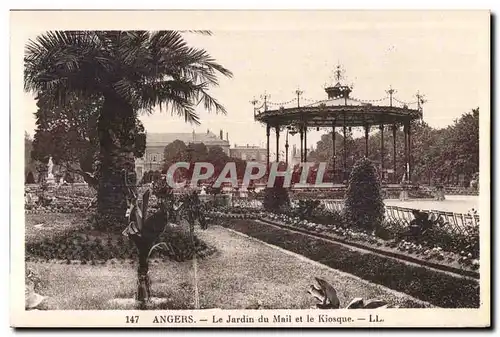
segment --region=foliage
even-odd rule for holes
[[[313,211],[319,207],[320,205],[320,201],[318,200],[305,199],[307,200],[299,200],[299,202],[297,208],[293,210],[295,211],[293,213],[297,216],[304,218],[311,218],[313,214]]]
[[[35,179],[32,171],[29,171],[26,176],[25,181],[26,184],[33,184],[35,183]]]
[[[314,285],[310,285],[308,292],[311,295],[322,303],[318,303],[316,307],[320,309],[340,309],[340,301],[337,295],[337,292],[333,286],[328,282],[321,278],[315,277],[315,279],[319,286]],[[345,309],[367,309],[384,308],[388,308],[389,306],[387,302],[383,300],[375,299],[367,300],[366,302],[361,298],[355,298],[349,302]]]
[[[192,123],[200,123],[196,108],[201,102],[206,110],[225,113],[224,107],[208,93],[209,88],[218,85],[218,74],[229,77],[233,74],[214,60],[205,50],[190,47],[179,32],[175,31],[53,31],[40,35],[26,44],[24,62],[24,91],[36,94],[48,112],[60,108],[78,115],[80,110],[74,104],[96,104],[96,113],[89,114],[92,118],[83,123],[89,127],[79,129],[96,131],[99,147],[96,169],[98,188],[98,213],[101,225],[107,227],[113,223],[119,223],[126,208],[125,189],[122,185],[122,169],[133,171],[136,140],[137,117],[139,112],[152,113],[156,107],[166,109]],[[75,118],[69,118],[70,125]],[[78,141],[84,137],[75,137]]]
[[[61,260],[72,261],[77,260],[84,264],[94,264],[102,261],[117,260],[121,261],[129,259],[136,260],[138,256],[138,251],[131,241],[125,240],[123,237],[116,235],[111,236],[100,233],[85,231],[81,233],[65,233],[54,237],[27,243],[26,248],[27,259],[33,261],[42,260],[40,261]],[[159,236],[158,241],[162,241],[167,243],[167,249],[157,250],[151,254],[151,258],[159,258],[181,262],[190,260],[195,253],[197,257],[202,258],[209,256],[215,252],[214,248],[208,245],[203,241],[196,237],[194,238],[195,246],[192,250],[191,239],[183,230],[173,227],[169,227]]]
[[[412,177],[413,182],[428,183],[435,183],[458,184],[460,175],[464,175],[464,185],[473,179],[475,173],[479,171],[479,107],[464,114],[451,125],[443,129],[436,129],[421,121],[413,122],[411,126],[411,136],[412,142],[411,151],[413,172]],[[332,133],[321,135],[321,140],[317,142],[315,150],[308,156],[309,160],[317,162],[332,162]],[[348,154],[347,167],[352,167],[354,161],[362,158],[365,154],[365,141],[364,137],[354,139],[348,134],[347,142]],[[384,168],[393,168],[393,140],[392,125],[384,128]],[[399,182],[404,172],[404,133],[399,125],[396,134],[397,177]],[[369,136],[369,159],[375,162],[380,162],[381,156],[380,148],[381,138],[380,129]],[[338,170],[343,167],[343,137],[342,132],[337,131],[336,138],[336,166]]]
[[[346,225],[342,216],[336,211],[321,209],[314,210],[312,216],[308,218],[294,215],[293,212],[281,213],[272,213],[264,212],[260,208],[244,207],[220,208],[210,213],[216,218],[227,219],[255,219],[269,221],[315,234],[322,235],[354,244],[360,244],[365,247],[370,247],[397,250],[396,254],[403,254],[421,261],[428,260],[441,265],[451,266],[456,271],[471,275],[471,271],[479,268],[479,239],[478,226],[471,223],[466,233],[459,233],[451,231],[440,221],[432,221],[432,226],[426,230],[421,232],[420,236],[409,235],[407,224],[391,219],[385,219],[382,224],[371,234]]]
[[[190,122],[199,122],[194,108],[201,100],[208,111],[213,108],[224,113],[225,109],[207,91],[209,86],[218,84],[216,72],[226,76],[232,76],[231,72],[215,62],[205,50],[190,47],[178,31],[89,31],[54,31],[48,32],[27,43],[25,57],[25,91],[38,93],[43,92],[51,104],[66,103],[74,93],[79,99],[103,95],[107,99],[116,94],[135,110],[144,110],[150,113],[157,104],[162,108],[172,107],[173,111]]]
[[[275,212],[282,212],[286,210],[290,207],[290,199],[288,194],[288,190],[284,187],[284,177],[280,176],[281,177],[276,177],[275,183],[273,187],[267,187],[264,191],[264,195],[263,206],[266,211]]]
[[[162,178],[161,173],[160,171],[156,170],[155,171],[151,170],[145,172],[141,180],[141,184],[145,184],[155,182],[161,179]]]
[[[24,165],[25,183],[30,184],[35,183],[34,172],[36,172],[37,168],[36,162],[32,158],[31,154],[33,147],[33,140],[27,132],[25,132],[24,137]]]
[[[375,168],[369,159],[363,158],[356,163],[351,173],[348,187],[346,192],[344,212],[345,221],[352,226],[359,227],[366,230],[371,231],[378,227],[382,223],[385,211],[381,192],[381,188]]]
[[[97,122],[102,106],[102,99],[98,99],[87,101],[74,97],[69,101],[67,106],[51,106],[45,96],[39,96],[37,103],[38,109],[35,114],[37,127],[35,133],[33,143],[32,158],[46,165],[51,156],[55,165],[62,167],[64,175],[76,174],[81,175],[91,187],[96,187],[97,181],[93,178],[97,173],[95,164],[99,151],[99,142],[97,130]],[[135,127],[133,131],[135,142],[134,153],[135,157],[142,157],[145,150],[145,132],[141,121],[137,118]]]
[[[164,147],[164,154],[165,168],[169,169],[168,168],[171,164],[179,162],[188,161],[187,154],[187,146],[182,140],[176,140]]]
[[[40,310],[42,303],[48,298],[45,296],[43,296],[37,293],[41,287],[42,281],[39,275],[32,269],[26,266],[25,269],[25,310]]]
[[[204,213],[205,209],[200,200],[196,191],[177,196],[173,193],[173,189],[169,186],[166,179],[155,180],[151,189],[147,189],[139,198],[136,194],[134,188],[125,181],[129,191],[127,197],[128,207],[126,215],[129,224],[122,233],[132,241],[137,247],[139,258],[137,299],[143,306],[150,298],[150,282],[148,274],[149,266],[149,259],[154,251],[158,249],[170,249],[169,244],[163,241],[156,243],[159,238],[165,231],[168,224],[173,222],[179,224],[187,221],[189,228],[190,249],[196,276],[196,243],[194,231],[195,222],[199,222],[201,229],[206,229],[207,225]],[[151,216],[148,211],[151,192],[156,195],[160,208]],[[195,275],[195,299],[198,300],[196,280]]]
[[[245,173],[246,165],[246,161],[236,158],[231,158],[225,153],[221,147],[217,146],[212,146],[208,147],[201,143],[191,143],[187,145],[183,142],[179,140],[175,140],[175,141],[167,145],[164,150],[164,164],[163,173],[167,173],[170,166],[178,162],[187,162],[191,163],[200,162],[204,162],[211,163],[214,167],[214,172],[213,177],[218,177],[221,173],[227,163],[234,163],[236,168],[236,173],[239,179],[242,179]],[[174,180],[177,181],[184,179],[190,180],[192,176],[194,166],[192,164],[189,170],[177,170],[175,173]],[[209,179],[209,181],[200,181],[200,183],[210,183],[214,179]]]
[[[222,188],[220,187],[215,187],[214,185],[210,185],[207,189],[207,194],[215,196],[220,195],[222,192]]]

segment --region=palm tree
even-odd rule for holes
[[[137,114],[141,112],[152,113],[156,107],[167,110],[184,118],[186,122],[199,124],[199,118],[195,109],[201,102],[208,111],[226,113],[224,107],[207,92],[210,87],[218,85],[218,75],[232,76],[231,72],[216,62],[205,50],[189,47],[179,31],[56,31],[46,33],[27,43],[25,51],[24,85],[25,91],[44,96],[55,107],[70,104],[70,98],[75,96],[82,100],[102,99],[103,103],[98,119],[97,127],[100,146],[99,159],[98,215],[101,224],[108,225],[124,218],[126,207],[126,188],[123,184],[123,170],[134,172],[134,131]]]

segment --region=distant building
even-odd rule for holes
[[[141,158],[136,159],[135,165],[137,177],[139,180],[143,177],[144,173],[151,170],[154,171],[163,169],[164,151],[165,147],[176,140],[179,140],[183,142],[187,145],[191,143],[197,144],[202,143],[208,147],[213,147],[217,146],[222,148],[225,153],[229,156],[230,154],[230,146],[228,138],[228,133],[226,133],[226,139],[223,139],[223,132],[221,129],[219,137],[208,129],[206,133],[195,133],[194,131],[191,133],[146,133],[146,148],[144,156]]]
[[[266,149],[258,146],[251,146],[247,144],[246,146],[239,146],[235,144],[234,148],[230,148],[230,157],[237,158],[247,161],[254,161],[263,163],[267,163],[267,156]]]

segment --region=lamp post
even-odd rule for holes
[[[192,147],[188,146],[186,150],[188,158],[189,166],[189,171],[191,171],[191,180],[192,180],[192,172],[194,172],[190,170],[192,169],[191,167],[192,163],[192,159],[193,149]]]
[[[287,127],[286,130],[285,148],[285,163],[287,167],[288,165],[288,154],[289,144],[288,140],[289,130],[290,127]]]

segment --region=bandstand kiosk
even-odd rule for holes
[[[339,130],[343,140],[343,149],[339,158],[336,153],[337,149],[333,146],[330,167],[333,177],[334,183],[346,184],[352,167],[348,167],[348,159],[349,153],[346,141],[354,128],[360,128],[364,131],[365,145],[365,156],[369,156],[369,131],[379,127],[381,137],[380,150],[379,172],[392,172],[388,183],[401,187],[411,185],[412,165],[411,146],[412,124],[423,117],[422,105],[424,101],[423,96],[417,93],[417,102],[411,103],[405,103],[398,100],[394,97],[395,90],[391,88],[386,91],[387,97],[374,101],[365,101],[351,97],[352,87],[343,83],[342,69],[338,66],[334,76],[335,80],[333,85],[327,85],[324,89],[327,95],[326,99],[307,104],[301,104],[302,91],[297,90],[295,99],[279,105],[272,110],[268,107],[278,105],[269,101],[267,94],[261,96],[262,102],[255,100],[251,102],[254,106],[254,119],[264,125],[266,129],[267,149],[267,162],[269,166],[270,159],[270,144],[271,130],[274,130],[276,141],[276,162],[280,162],[280,132],[286,132],[285,149],[285,161],[288,165],[288,134],[300,134],[300,162],[307,162],[307,134],[312,130],[327,129],[331,131],[333,145],[335,144],[336,131]],[[400,141],[404,141],[404,171],[400,170],[398,175],[396,144]],[[392,167],[384,167],[384,154],[392,150]],[[388,149],[384,148],[384,138],[388,132],[392,138],[393,147]],[[397,132],[402,127],[404,132],[404,139],[396,139]],[[412,104],[416,104],[416,109],[408,108]],[[385,101],[389,104],[383,105]],[[256,107],[259,102],[261,106]]]

